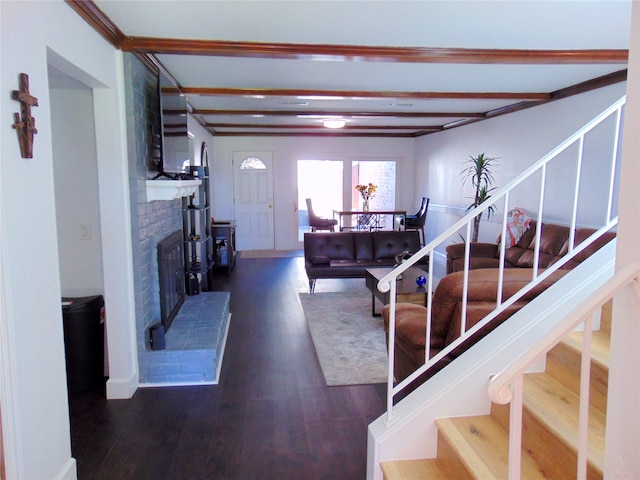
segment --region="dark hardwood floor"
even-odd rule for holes
[[[214,386],[195,386],[139,389],[131,400],[106,400],[100,392],[72,396],[70,403],[72,454],[77,459],[79,479],[332,479],[365,479],[366,473],[367,425],[384,412],[385,404],[385,385],[327,387],[320,369],[298,297],[308,287],[301,258],[239,259],[230,277],[223,273],[216,278],[215,290],[230,291],[232,316],[219,384]],[[318,281],[316,292],[365,288],[363,279]]]

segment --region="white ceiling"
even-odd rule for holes
[[[342,115],[349,127],[331,134],[416,135],[468,118],[465,113],[481,114],[522,102],[521,94],[549,94],[625,69],[627,62],[592,60],[584,64],[548,62],[528,64],[527,55],[513,63],[501,60],[497,63],[476,63],[475,58],[459,63],[406,63],[393,58],[344,58],[337,46],[370,47],[554,50],[628,50],[631,1],[542,1],[511,0],[507,1],[214,1],[98,0],[94,2],[127,37],[238,42],[257,42],[268,45],[271,53],[242,56],[180,54],[170,54],[148,49],[183,88],[233,89],[213,95],[186,95],[199,120],[217,134],[322,134],[320,118],[298,116],[302,114]],[[314,54],[297,55],[293,58],[279,58],[274,43],[314,48]],[[200,114],[204,110],[234,111],[223,114]]]

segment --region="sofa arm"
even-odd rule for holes
[[[489,268],[469,271],[468,296],[467,302],[496,301],[499,269],[495,268]],[[439,283],[434,293],[434,305],[437,297],[438,302],[455,304],[462,301],[464,271],[446,275]],[[533,269],[525,268],[509,268],[504,270],[503,278],[502,299],[506,300],[530,283],[533,277]],[[551,275],[523,296],[523,300],[531,300],[541,293],[568,272],[564,270],[558,270]]]
[[[495,244],[475,242],[470,244],[470,268],[497,268],[499,265],[499,245]],[[465,244],[460,243],[446,246],[447,266],[447,274],[463,270],[464,266]]]

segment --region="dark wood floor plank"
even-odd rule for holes
[[[310,456],[310,449],[307,441],[306,428],[303,422],[299,420],[302,416],[302,408],[300,398],[296,396],[276,403],[274,413],[275,422],[276,468],[277,478],[294,478],[307,467],[307,460]]]
[[[209,458],[210,445],[212,441],[212,426],[218,414],[219,398],[220,389],[213,389],[205,387],[196,387],[198,391],[188,409],[186,418],[169,473],[168,478],[206,478]]]
[[[268,399],[264,400],[252,400],[247,402],[247,414],[243,433],[244,438],[242,458],[246,460],[242,463],[241,478],[254,479],[275,478],[276,470],[276,461],[274,404],[274,400]]]
[[[385,411],[385,385],[367,385],[327,387],[318,362],[299,299],[299,293],[307,291],[308,286],[302,258],[239,259],[231,274],[218,274],[214,281],[214,290],[230,291],[232,318],[218,385],[139,389],[131,400],[107,401],[98,391],[70,398],[72,452],[78,463],[79,479],[153,479],[190,480],[253,479],[365,479],[367,425]],[[363,279],[319,281],[315,291],[366,291]]]
[[[386,384],[374,384],[372,385],[361,385],[349,387],[348,388],[358,409],[359,415],[367,425],[371,423],[381,415],[386,409]]]
[[[212,426],[212,439],[208,454],[208,460],[207,471],[209,475],[207,478],[219,479],[231,479],[240,478],[243,460],[244,430],[246,411],[246,403],[243,398],[236,401],[228,399],[221,403],[216,421]]]

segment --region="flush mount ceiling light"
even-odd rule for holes
[[[345,98],[346,97],[340,96],[332,96],[326,95],[328,96],[316,95],[309,95],[307,96],[300,96],[296,97],[297,99],[302,100],[344,100]]]
[[[412,107],[413,105],[413,103],[403,103],[393,102],[395,103],[391,103],[387,104],[387,106],[394,107]]]
[[[309,102],[305,101],[292,101],[282,100],[284,101],[280,101],[277,103],[281,105],[300,106],[308,106],[309,104]]]
[[[336,129],[343,128],[346,124],[345,120],[339,119],[326,119],[328,120],[323,120],[323,123],[324,127],[329,128]]]

